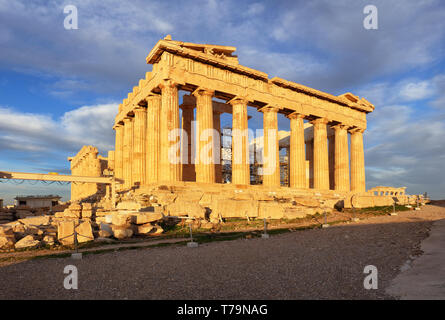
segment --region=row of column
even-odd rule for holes
[[[363,140],[363,130],[359,129],[351,129],[349,131],[347,126],[340,124],[335,125],[331,128],[335,129],[334,143],[330,143],[330,148],[328,148],[327,126],[328,120],[323,118],[318,118],[310,122],[313,124],[314,134],[313,143],[307,145],[307,150],[305,150],[304,134],[304,121],[305,115],[295,113],[289,114],[291,131],[290,140],[289,173],[290,187],[299,188],[306,188],[306,167],[305,162],[307,153],[313,164],[313,185],[314,189],[325,190],[332,188],[339,191],[347,191],[360,192],[365,191],[365,174]],[[351,160],[349,164],[348,130],[351,134]],[[329,171],[330,161],[329,153],[333,153],[333,177]],[[329,150],[333,146],[333,150]]]
[[[137,106],[134,110],[134,115],[124,119],[122,124],[116,125],[115,175],[125,181],[124,188],[156,182],[165,181],[172,182],[184,180],[182,161],[195,168],[197,182],[212,183],[221,182],[221,165],[215,148],[208,148],[212,143],[215,147],[217,138],[212,133],[214,128],[220,129],[219,114],[214,114],[212,101],[213,91],[199,88],[192,93],[196,97],[197,143],[195,164],[191,164],[191,123],[193,119],[193,106],[182,105],[182,129],[188,133],[188,139],[180,141],[179,118],[178,91],[177,84],[170,80],[164,80],[160,86],[162,95],[151,94],[146,100],[146,106]],[[305,150],[304,131],[304,115],[295,112],[288,115],[291,130],[290,139],[289,174],[290,188],[306,188],[306,153],[311,153],[313,162],[314,189],[329,190],[333,178],[335,190],[360,192],[365,190],[364,152],[362,130],[358,129],[351,129],[341,124],[333,126],[335,133],[335,150],[330,150],[335,156],[334,165],[334,176],[330,178],[327,129],[328,119],[318,118],[311,121],[314,127],[314,137],[312,150]],[[250,184],[250,176],[247,131],[248,127],[247,100],[237,97],[228,102],[232,107],[232,184]],[[259,110],[263,112],[264,148],[263,185],[268,186],[280,186],[278,126],[277,115],[279,108],[267,105]],[[349,171],[348,130],[351,134],[351,168]],[[186,150],[187,159],[182,158],[181,150]]]

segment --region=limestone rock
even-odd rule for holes
[[[13,231],[13,227],[11,226],[4,225],[0,225],[0,236],[10,236],[14,234]]]
[[[186,215],[190,217],[201,218],[205,218],[206,209],[197,203],[196,202],[188,201],[175,201],[175,202],[171,204],[166,206],[166,210],[168,214],[168,215],[175,216],[179,216]]]
[[[131,223],[131,216],[127,214],[118,212],[112,215],[112,224],[116,226],[129,226]]]
[[[133,231],[131,228],[117,227],[113,226],[113,236],[118,239],[122,239],[129,238],[133,235]]]
[[[49,216],[36,216],[34,217],[28,217],[23,219],[19,219],[18,221],[26,226],[31,226],[29,225],[36,226],[45,226],[50,225],[51,217]]]
[[[148,223],[146,224],[140,225],[136,227],[137,231],[135,232],[138,234],[147,234],[151,232],[154,228],[154,226],[152,224]]]
[[[254,217],[258,216],[258,202],[250,200],[237,200],[223,199],[219,199],[216,204],[215,212],[223,217],[246,217],[246,215],[250,217]]]
[[[86,242],[94,240],[91,223],[89,221],[85,221],[81,223],[76,227],[78,241],[79,243]]]
[[[118,203],[116,208],[122,210],[137,210],[141,209],[141,205],[137,202],[135,201],[131,201],[125,200],[127,201],[123,201],[119,203]]]
[[[163,233],[164,229],[163,231],[163,228],[156,224],[153,226],[155,230],[150,233],[150,234],[155,235],[157,235]]]
[[[58,230],[58,241],[64,245],[69,245],[74,244],[74,223],[76,222],[70,221],[64,221],[59,223]],[[91,224],[89,221],[82,221],[76,228],[77,235],[77,239],[78,243],[86,242],[94,240]]]
[[[319,207],[320,205],[320,204],[319,200],[307,197],[294,197],[293,200],[295,203],[297,205],[309,207]]]
[[[106,230],[100,230],[99,233],[99,237],[102,238],[108,238],[112,236],[112,233],[111,233]]]
[[[14,236],[8,235],[0,235],[0,249],[6,249],[13,248],[15,243],[15,239]]]
[[[61,244],[65,245],[69,245],[74,243],[74,222],[72,221],[64,221],[59,223],[58,228],[58,240]]]
[[[141,213],[131,214],[131,223],[141,225],[139,224],[144,224],[156,221],[161,220],[163,217],[162,213],[158,212],[143,212],[145,213]]]
[[[44,240],[42,240],[44,244],[49,245],[54,245],[55,243],[55,237],[50,235],[46,235],[43,239]]]
[[[29,235],[27,236],[15,243],[15,248],[18,249],[31,248],[35,248],[39,246],[40,245],[40,241],[35,239],[32,235]]]

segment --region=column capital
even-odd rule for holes
[[[331,128],[337,131],[338,130],[348,130],[350,127],[346,125],[340,123],[332,126],[331,127]]]
[[[161,89],[168,88],[174,88],[183,83],[180,83],[171,79],[165,79],[160,82],[159,86]]]
[[[124,124],[132,121],[134,118],[132,117],[127,116],[126,118],[125,116],[124,120],[123,118]]]
[[[271,112],[277,113],[280,109],[280,108],[268,104],[264,106],[259,109],[258,108],[258,112],[268,113]]]
[[[246,97],[236,96],[235,97],[228,101],[227,100],[227,104],[229,104],[233,106],[235,104],[242,104],[247,105],[248,101],[248,99]]]
[[[123,123],[117,123],[113,126],[113,130],[117,130],[115,129],[119,128],[123,127]]]
[[[136,113],[146,113],[147,109],[146,107],[138,105],[139,106],[137,106],[132,110]]]
[[[144,100],[148,103],[153,100],[156,99],[160,99],[161,97],[161,95],[160,94],[150,93]]]
[[[352,128],[348,130],[351,134],[358,133],[364,133],[365,129],[361,128]]]
[[[317,118],[309,122],[311,123],[315,126],[316,125],[325,125],[330,121],[326,118]]]
[[[195,97],[204,95],[205,96],[209,96],[213,97],[214,94],[214,90],[199,87],[190,94]]]
[[[293,112],[291,113],[286,115],[287,118],[292,119],[304,119],[306,116],[307,115],[296,112]]]

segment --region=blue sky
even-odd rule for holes
[[[266,72],[270,77],[277,76],[337,95],[350,91],[371,101],[377,109],[368,116],[368,129],[365,136],[367,187],[379,185],[406,186],[411,194],[427,192],[435,198],[445,198],[445,38],[445,3],[439,0],[403,1],[338,0],[334,1],[134,1],[42,1],[0,0],[0,170],[16,171],[69,173],[69,163],[66,158],[73,155],[85,144],[96,145],[103,153],[113,147],[114,134],[111,128],[118,104],[151,67],[145,63],[145,57],[156,42],[169,33],[174,40],[235,46],[241,64]],[[0,183],[0,196],[8,201],[17,194],[57,193],[67,198],[69,187],[39,185]],[[378,8],[378,30],[366,30],[363,26],[363,8],[370,3]],[[78,8],[79,30],[65,30],[63,7],[72,3]],[[249,110],[253,117],[248,126],[257,127],[262,121],[261,115]],[[288,120],[280,116],[279,129],[288,129]]]

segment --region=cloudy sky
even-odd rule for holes
[[[293,81],[337,95],[350,91],[371,101],[377,108],[368,117],[368,129],[365,136],[367,188],[379,185],[406,186],[411,194],[427,192],[434,198],[445,198],[445,18],[445,2],[438,0],[412,0],[260,1],[217,0],[143,1],[96,0],[42,1],[0,0],[0,170],[12,171],[69,173],[68,156],[73,156],[85,143],[97,146],[103,154],[113,147],[114,135],[112,126],[118,103],[151,67],[145,63],[145,57],[158,40],[170,33],[174,40],[235,46],[241,64]],[[0,196],[8,201],[17,194],[40,193],[57,193],[67,198],[70,188],[66,186],[0,183]],[[378,10],[378,30],[368,30],[363,27],[364,6],[374,4]],[[65,5],[75,5],[78,10],[78,30],[64,29]],[[262,122],[261,116],[249,109],[253,118],[248,124],[254,128]],[[288,120],[280,116],[280,129],[288,129]]]

